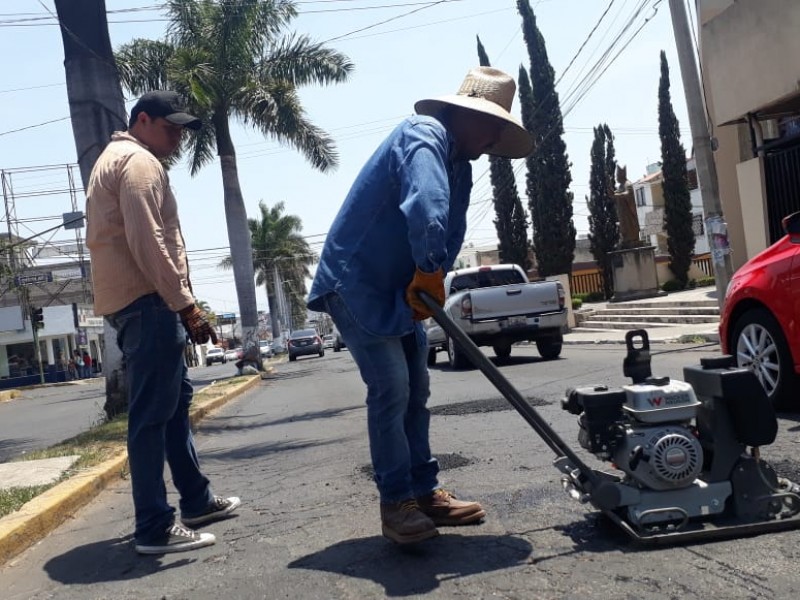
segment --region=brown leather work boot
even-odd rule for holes
[[[485,517],[486,512],[478,502],[470,501],[460,501],[451,493],[442,489],[437,489],[428,496],[417,498],[420,509],[438,526],[455,526],[476,523]]]
[[[438,532],[433,521],[422,512],[415,499],[409,499],[402,502],[389,504],[381,504],[380,508],[382,524],[382,531],[384,536],[399,544],[408,544],[422,541],[437,536]]]

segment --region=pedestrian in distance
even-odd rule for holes
[[[74,359],[76,367],[77,375],[78,378],[84,378],[84,363],[83,358],[79,350],[76,349],[74,352]]]
[[[74,380],[78,379],[78,375],[77,366],[74,358],[71,356],[68,362],[67,369],[68,369],[67,380]]]
[[[93,376],[92,367],[93,362],[91,357],[86,350],[85,352],[84,350],[82,358],[84,366],[84,378],[90,378]]]
[[[417,293],[426,292],[442,306],[444,299],[443,274],[451,269],[463,242],[472,183],[471,161],[485,154],[514,158],[525,157],[532,149],[532,137],[509,112],[516,88],[513,78],[495,68],[482,67],[470,70],[457,94],[416,102],[417,115],[407,118],[388,136],[362,168],[329,230],[309,297],[308,308],[329,314],[356,362],[367,388],[367,416],[371,458],[380,499],[380,511],[383,535],[398,543],[413,543],[438,535],[437,526],[479,523],[487,513],[478,502],[460,500],[439,485],[437,460],[431,454],[429,439],[430,414],[426,406],[430,391],[427,363],[427,340],[421,321],[432,315]]]
[[[196,344],[217,343],[214,330],[193,296],[176,201],[161,160],[173,154],[179,148],[185,128],[197,130],[203,126],[199,119],[185,112],[179,95],[168,90],[145,93],[132,108],[127,132],[116,132],[92,169],[87,192],[87,243],[91,257],[96,315],[103,315],[113,327],[126,364],[128,401],[128,449],[135,517],[134,547],[140,554],[158,554],[190,550],[216,543],[214,534],[197,532],[193,529],[228,516],[240,505],[240,498],[215,496],[200,467],[189,423],[189,408],[193,395],[184,353],[187,333]],[[168,504],[163,472],[165,459],[180,497],[181,526],[175,519],[175,509]]]

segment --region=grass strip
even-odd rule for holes
[[[0,518],[17,510],[28,501],[81,470],[97,465],[119,453],[126,446],[127,432],[127,414],[123,414],[111,420],[95,425],[85,432],[45,449],[33,451],[15,459],[11,462],[18,462],[76,455],[80,457],[57,481],[46,485],[6,489],[0,491]],[[250,378],[248,377],[233,377],[221,381],[217,381],[195,393],[192,408],[198,408],[205,402],[221,396]]]

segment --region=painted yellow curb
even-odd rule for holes
[[[226,403],[231,399],[252,388],[262,380],[261,375],[251,375],[247,380],[240,384],[225,391],[220,390],[217,394],[214,389],[214,384],[208,386],[195,394],[195,399],[191,408],[189,417],[192,425],[195,425],[210,412],[218,408]]]
[[[0,402],[8,401],[21,396],[22,392],[16,389],[9,389],[7,390],[0,391]]]
[[[112,481],[116,480],[122,473],[127,461],[127,453],[123,452],[117,456],[84,472],[75,475],[41,494],[22,506],[19,510],[0,519],[0,565],[40,540],[93,498]]]
[[[107,485],[121,477],[127,470],[127,452],[123,450],[116,456],[96,466],[75,475],[32,499],[15,512],[0,518],[0,566],[42,539],[100,493]],[[193,426],[209,413],[257,384],[263,378],[255,374],[242,383],[218,394],[214,392],[213,385],[196,392],[197,402],[190,412],[190,421]]]

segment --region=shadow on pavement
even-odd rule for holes
[[[95,542],[74,548],[59,556],[52,558],[44,565],[44,569],[52,580],[65,584],[88,584],[102,582],[134,580],[151,575],[157,572],[180,567],[193,563],[196,559],[181,558],[165,564],[161,563],[166,559],[159,556],[141,556],[135,553],[132,544],[132,536]]]
[[[257,429],[263,427],[277,426],[289,423],[309,421],[320,419],[332,418],[351,411],[360,410],[366,410],[365,404],[345,407],[325,409],[323,410],[294,414],[278,419],[244,422],[248,418],[255,418],[256,415],[251,417],[236,415],[227,418],[229,421],[235,419],[242,422],[234,424],[229,424],[225,422],[225,417],[214,416],[214,420],[202,425],[202,429],[205,434],[211,434],[226,431],[243,431]]]
[[[268,442],[246,445],[233,448],[226,448],[222,449],[212,448],[204,448],[203,452],[204,460],[227,461],[231,461],[261,457],[282,452],[293,451],[309,448],[340,444],[344,440],[340,438],[324,441],[312,440],[300,441],[274,442]]]
[[[527,540],[507,535],[453,535],[444,533],[438,537],[423,543],[406,546],[397,546],[379,536],[343,541],[289,563],[288,568],[313,570],[372,580],[383,587],[387,597],[399,597],[423,594],[437,589],[442,581],[529,564],[533,546]]]
[[[498,368],[541,363],[546,363],[561,360],[565,360],[563,356],[555,359],[545,359],[539,356],[525,355],[513,355],[506,358],[501,358],[494,356],[488,356],[489,360]],[[429,369],[434,369],[445,372],[458,372],[466,370],[477,370],[470,362],[470,366],[465,369],[453,369],[448,362],[440,360],[433,365],[429,365]]]

